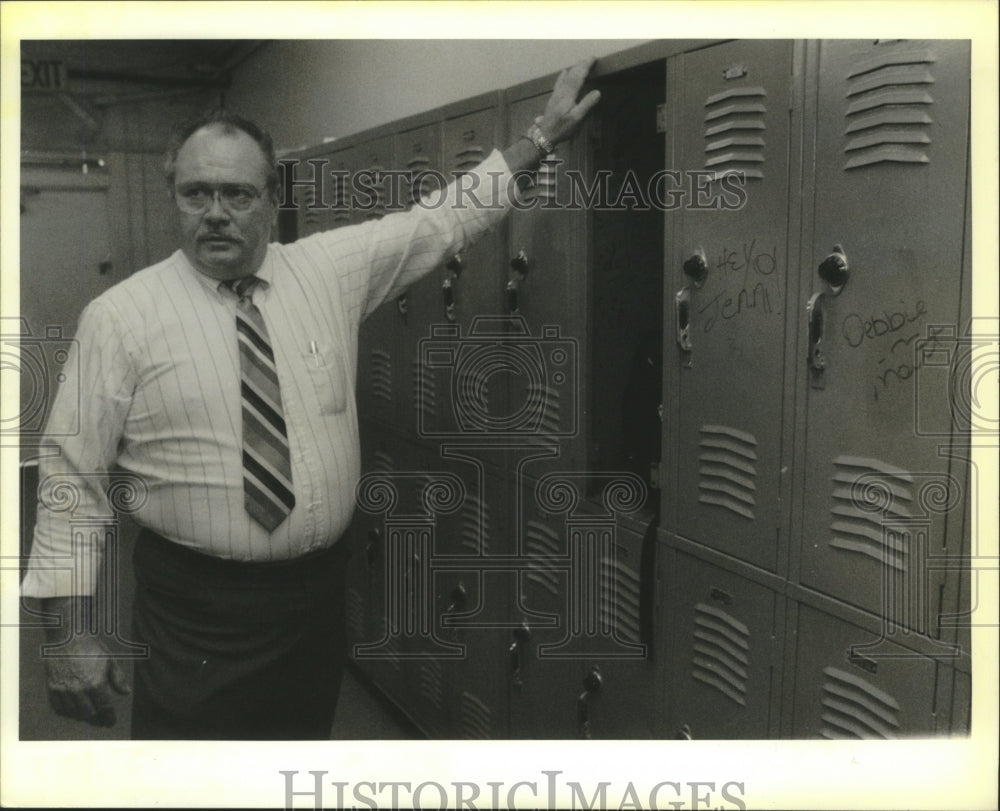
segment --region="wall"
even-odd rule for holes
[[[316,144],[326,137],[341,137],[485,92],[498,89],[557,71],[587,56],[601,56],[635,46],[644,40],[360,40],[282,40],[268,43],[237,69],[232,87],[226,94],[227,108],[255,119],[271,132],[279,150]]]

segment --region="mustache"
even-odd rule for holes
[[[197,237],[198,241],[226,241],[240,244],[244,241],[237,236],[223,232],[212,231],[201,234]]]

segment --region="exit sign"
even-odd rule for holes
[[[57,60],[33,59],[21,59],[21,89],[34,90],[59,91],[67,90],[67,70],[64,62]]]

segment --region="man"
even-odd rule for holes
[[[552,145],[570,137],[600,97],[596,90],[577,102],[590,60],[563,72],[534,128],[501,153],[495,151],[478,169],[477,206],[420,206],[375,222],[315,235],[291,245],[268,244],[279,193],[271,140],[254,125],[235,116],[220,116],[187,129],[168,159],[168,177],[180,214],[181,249],[163,262],[133,275],[92,302],[80,318],[77,343],[46,431],[61,453],[43,461],[37,526],[23,594],[41,599],[41,610],[63,616],[63,630],[52,630],[51,641],[62,641],[71,611],[85,617],[92,607],[100,542],[86,534],[72,546],[70,515],[44,497],[46,481],[72,485],[79,514],[107,515],[107,473],[115,466],[142,479],[149,493],[135,513],[142,530],[135,544],[136,594],[132,640],[149,646],[149,657],[136,661],[132,738],[287,739],[326,738],[333,720],[344,660],[344,545],[336,543],[350,522],[360,465],[357,415],[353,400],[358,326],[364,316],[487,230],[505,214],[510,175],[535,166]],[[51,705],[61,714],[103,726],[116,723],[111,691],[128,691],[120,669],[95,636],[78,635],[48,664]],[[73,578],[56,566],[75,554]],[[501,199],[482,199],[495,188]]]

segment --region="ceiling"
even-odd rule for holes
[[[259,40],[31,40],[21,42],[21,59],[50,59],[64,62],[72,79],[89,82],[121,82],[129,84],[181,87],[226,82],[229,73],[263,43]]]
[[[22,155],[25,151],[75,151],[85,144],[90,148],[136,151],[154,151],[160,148],[171,123],[207,106],[222,106],[233,71],[266,42],[261,40],[25,40],[21,41],[22,75],[25,60],[59,62],[65,66],[65,83],[61,90],[22,87],[21,112]]]

